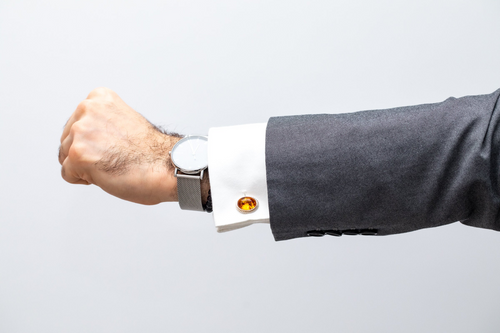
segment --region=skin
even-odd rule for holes
[[[129,106],[113,91],[107,88],[96,88],[78,106],[66,124],[60,140],[59,159],[63,179],[72,184],[97,185],[108,193],[122,199],[141,204],[150,205],[171,201],[177,201],[177,182],[174,176],[174,169],[168,153],[181,136],[174,133],[167,133],[152,124]],[[202,199],[205,203],[209,187],[208,177],[204,177],[202,188]]]

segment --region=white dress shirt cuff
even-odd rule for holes
[[[267,190],[265,156],[265,149],[266,123],[213,128],[209,129],[208,160],[214,221],[218,232],[228,231],[247,226],[254,223],[269,223],[269,212]],[[240,198],[246,196],[254,198],[258,201],[257,209],[249,213],[241,213],[237,208],[237,203]]]

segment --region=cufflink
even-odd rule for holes
[[[240,198],[237,202],[236,207],[239,212],[245,214],[253,212],[258,209],[258,202],[255,198],[247,196]]]

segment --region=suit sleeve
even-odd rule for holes
[[[458,221],[470,226],[500,230],[499,162],[500,130],[499,90],[491,94],[448,99],[441,103],[344,114],[328,114],[276,117],[269,120],[266,132],[266,171],[270,220],[273,234],[276,240],[284,240],[298,237],[347,234],[388,235],[444,225]]]

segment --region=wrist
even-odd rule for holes
[[[201,182],[201,188],[202,202],[203,206],[205,206],[207,202],[208,198],[208,193],[210,189],[210,182],[208,169],[206,169],[204,173],[204,176],[202,181]]]
[[[159,185],[159,190],[161,194],[162,202],[178,202],[177,179],[174,175],[175,167],[172,162],[169,152],[171,151],[173,147],[182,137],[177,135],[173,136],[164,134],[166,138],[164,143],[165,147],[166,156],[164,156],[164,168],[162,174],[158,183]]]

